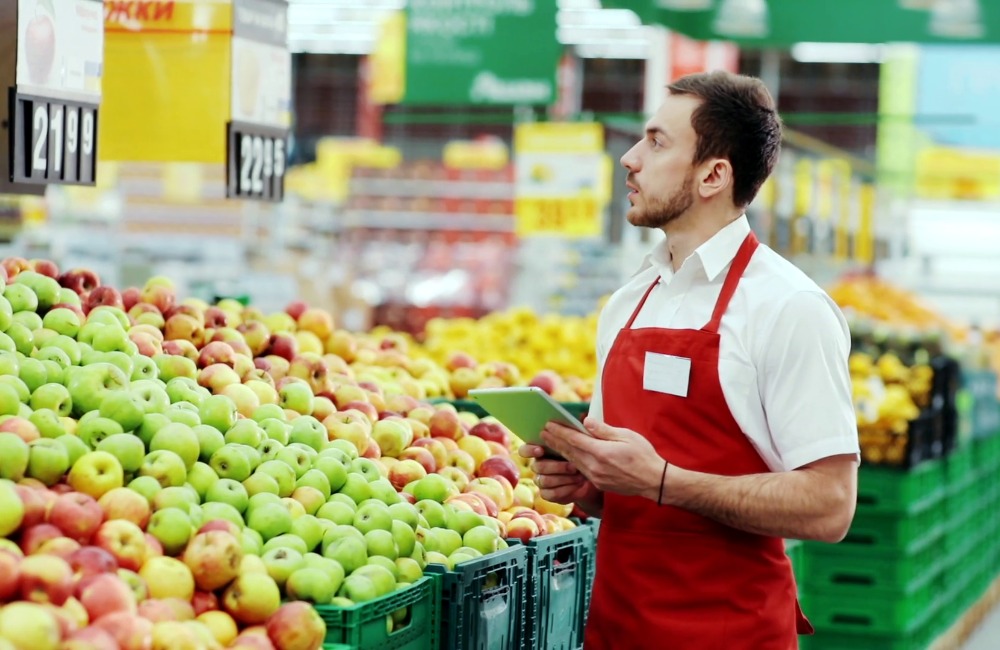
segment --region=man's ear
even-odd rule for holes
[[[705,162],[701,167],[700,181],[698,185],[699,195],[705,199],[712,198],[732,187],[733,179],[733,172],[731,163],[725,158],[714,158]]]

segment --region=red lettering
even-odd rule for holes
[[[132,10],[135,3],[130,1],[122,0],[105,0],[105,22],[124,22],[132,19]]]
[[[141,1],[137,3],[137,10],[135,14],[136,21],[137,20],[147,21],[150,20],[150,8],[153,3],[146,1]]]
[[[153,19],[156,20],[172,20],[175,2],[172,0],[165,2],[158,2],[156,8],[156,12]]]

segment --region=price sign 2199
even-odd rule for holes
[[[17,95],[14,104],[14,127],[11,131],[13,158],[12,180],[20,183],[94,185],[96,178],[98,107],[94,105],[62,100],[54,100]]]

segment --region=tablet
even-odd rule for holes
[[[499,420],[524,442],[544,446],[539,435],[549,421],[554,421],[576,429],[582,433],[590,435],[582,423],[545,392],[538,387],[512,387],[491,389],[473,389],[467,394],[480,405],[491,415]],[[557,455],[550,450],[550,455]]]

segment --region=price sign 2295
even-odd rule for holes
[[[12,180],[18,183],[45,184],[93,185],[96,181],[97,149],[98,105],[20,95],[15,95],[11,135],[11,149],[13,153]]]
[[[252,125],[244,125],[234,122],[229,125],[227,152],[227,196],[277,202],[282,200],[284,192],[284,178],[287,165],[287,131]]]

